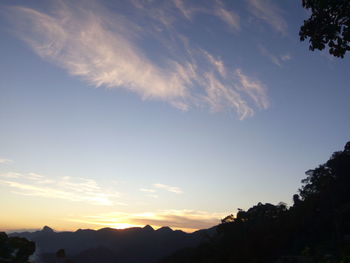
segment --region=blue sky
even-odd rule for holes
[[[48,224],[59,230],[86,227],[98,228],[103,226],[122,227],[150,224],[156,227],[165,225],[190,231],[217,224],[220,218],[241,208],[246,209],[258,202],[291,202],[292,195],[296,193],[305,171],[325,162],[332,152],[340,150],[349,138],[350,63],[347,56],[343,59],[332,58],[326,51],[310,52],[306,42],[299,42],[298,29],[308,14],[298,1],[247,0],[235,1],[188,1],[181,0],[163,1],[13,1],[5,0],[1,2],[0,23],[1,40],[0,87],[0,196],[3,201],[0,207],[6,215],[0,222],[4,229],[35,228]]]

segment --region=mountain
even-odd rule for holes
[[[35,241],[37,249],[36,255],[40,258],[42,263],[48,263],[57,261],[55,253],[60,249],[64,249],[65,256],[75,263],[152,263],[157,262],[163,257],[173,253],[178,250],[188,247],[195,247],[215,233],[215,228],[206,230],[202,230],[192,233],[188,233],[178,230],[173,231],[170,227],[165,227],[155,230],[149,225],[142,228],[138,227],[123,229],[102,228],[98,230],[80,229],[74,232],[57,232],[46,225],[41,231],[29,232],[12,233],[8,236],[17,236],[26,238],[29,240]]]

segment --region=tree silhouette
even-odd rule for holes
[[[35,243],[24,238],[16,237],[8,237],[6,233],[2,232],[0,232],[0,263],[28,263],[28,260],[30,256],[34,253],[35,249]]]
[[[302,186],[298,193],[293,196],[293,206],[289,207],[283,202],[277,205],[259,203],[245,211],[240,208],[235,218],[232,214],[225,217],[217,228],[218,233],[217,237],[195,249],[183,250],[171,257],[164,259],[164,263],[187,262],[195,263],[204,262],[264,263],[277,262],[293,262],[350,263],[350,197],[349,193],[350,185],[350,142],[348,142],[343,151],[335,152],[326,163],[306,172],[307,177],[302,182]]]
[[[329,48],[329,53],[334,56],[343,58],[346,52],[350,50],[350,0],[302,0],[303,8],[310,9],[312,13],[309,19],[305,20],[299,31],[300,40],[303,41],[310,38],[309,43],[310,41],[309,49],[313,51],[316,49],[323,50],[327,45]]]

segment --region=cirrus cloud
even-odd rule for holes
[[[249,6],[250,6],[249,10],[253,15],[269,24],[274,30],[284,35],[287,34],[287,30],[288,28],[287,23],[281,14],[281,10],[274,4],[269,0],[248,0]]]
[[[192,43],[187,36],[179,33],[174,25],[180,18],[180,13],[185,11],[184,1],[175,1],[171,2],[179,13],[174,15],[174,8],[169,7],[169,3],[157,6],[135,0],[129,7],[137,19],[129,19],[120,11],[116,10],[112,13],[99,3],[90,0],[88,5],[82,1],[75,1],[74,5],[64,1],[56,1],[54,11],[46,12],[23,6],[8,7],[7,11],[8,17],[12,23],[15,34],[24,41],[41,57],[63,68],[72,75],[78,77],[91,85],[98,87],[125,89],[140,95],[142,99],[153,99],[165,101],[178,108],[185,111],[193,107],[208,107],[212,110],[233,110],[242,119],[252,116],[256,108],[261,108],[261,104],[257,103],[267,96],[266,89],[262,89],[254,95],[263,97],[254,99],[252,103],[245,98],[246,93],[237,87],[237,80],[227,73],[238,69],[243,74],[242,68],[227,68],[224,62],[215,55]],[[222,19],[231,27],[239,29],[239,17],[231,11],[227,10],[221,1],[216,1],[216,6],[211,14]],[[162,50],[155,55],[144,48],[142,43],[146,39]],[[185,12],[181,19],[189,19],[191,14]],[[203,9],[194,9],[190,12],[203,12]]]
[[[47,198],[62,199],[77,202],[85,202],[96,205],[110,206],[115,204],[120,205],[126,205],[115,201],[115,198],[119,197],[119,193],[111,190],[102,189],[95,180],[91,179],[81,178],[62,177],[58,179],[54,179],[35,173],[27,173],[7,172],[9,173],[0,174],[0,185],[6,187],[11,191],[16,194],[30,196],[35,196]]]
[[[157,183],[153,184],[154,187],[160,189],[166,190],[166,191],[178,194],[182,194],[183,192],[179,187],[171,186],[159,183]]]
[[[13,163],[13,160],[4,158],[0,158],[0,164],[9,164]]]

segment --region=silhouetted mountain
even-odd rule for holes
[[[43,263],[57,262],[55,254],[58,250],[63,249],[70,260],[75,263],[102,263],[153,263],[158,261],[165,256],[171,254],[180,249],[188,247],[194,247],[198,245],[207,238],[207,235],[212,235],[214,230],[202,230],[192,233],[187,233],[178,230],[174,231],[168,227],[163,227],[155,231],[151,226],[148,225],[142,228],[138,227],[123,229],[103,228],[98,230],[80,229],[74,232],[56,232],[46,225],[41,231],[13,233],[9,236],[17,236],[24,237],[35,242],[41,254],[40,256]]]
[[[46,233],[52,233],[55,231],[53,229],[47,226],[44,226],[41,231],[41,232]]]

